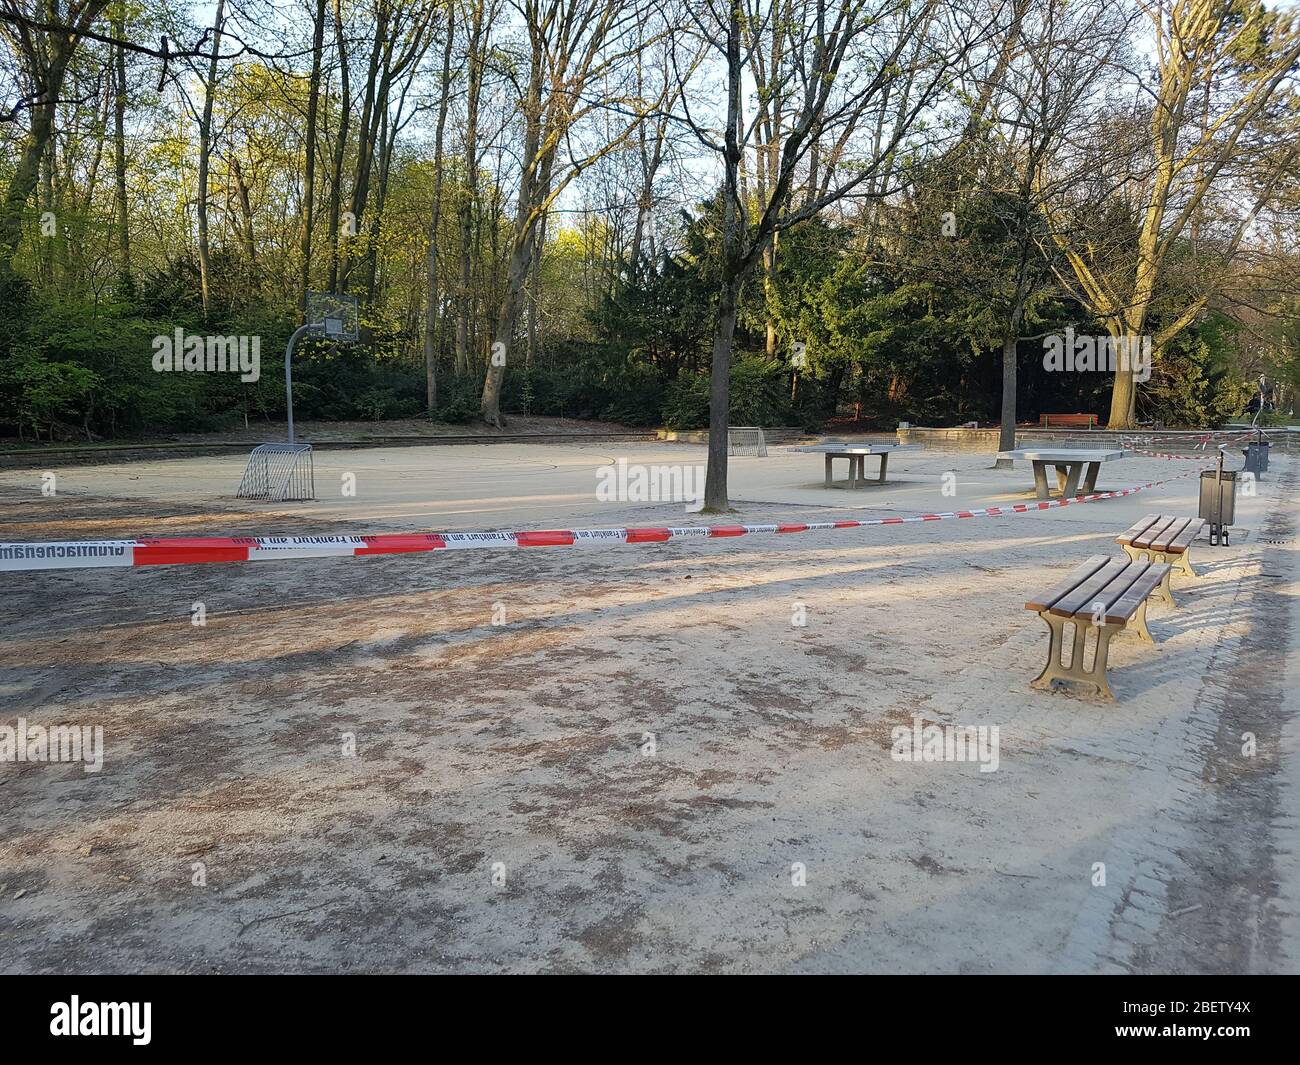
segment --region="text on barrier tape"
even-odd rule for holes
[[[588,546],[611,543],[646,544],[693,538],[727,538],[759,534],[788,534],[1033,513],[1060,507],[1131,495],[1196,473],[1196,469],[1166,479],[1119,490],[1031,503],[902,517],[800,523],[738,524],[703,526],[363,535],[357,536],[195,537],[37,543],[0,543],[0,572],[280,560],[430,552],[440,550]]]

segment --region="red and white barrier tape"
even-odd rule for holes
[[[736,537],[753,534],[783,534],[896,525],[952,519],[1012,516],[1130,495],[1186,477],[1197,471],[1191,470],[1166,479],[1124,489],[1025,504],[913,516],[826,522],[529,531],[461,532],[343,536],[159,538],[124,540],[32,543],[0,543],[0,572],[256,561],[429,552],[447,550],[662,543],[675,539]]]
[[[1203,434],[1198,436],[1195,444],[1177,438],[1165,437],[1173,442],[1171,446],[1191,446],[1198,454],[1175,454],[1142,449],[1131,440],[1121,440],[1122,446],[1144,457],[1171,460],[1185,460],[1192,461],[1203,460],[1216,449],[1217,445],[1210,447],[1215,436],[1221,438],[1220,442],[1238,451],[1242,441],[1255,438],[1258,433],[1254,430],[1240,430],[1232,432]],[[1146,442],[1151,444],[1160,434],[1151,436],[1138,436]]]
[[[1125,443],[1123,448],[1143,457],[1165,460],[1200,461],[1204,461],[1207,456],[1204,452],[1192,455],[1151,451],[1140,448],[1131,443]]]

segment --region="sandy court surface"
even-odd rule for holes
[[[204,529],[215,530],[257,515],[254,526],[270,533],[297,523],[342,523],[350,530],[363,531],[546,527],[564,523],[611,524],[630,513],[625,505],[596,501],[601,469],[618,463],[698,469],[701,484],[707,449],[698,445],[658,443],[495,444],[315,451],[316,500],[308,502],[252,503],[234,498],[247,458],[234,456],[63,467],[52,470],[61,496],[103,498],[140,505],[123,509],[136,522],[127,528],[140,535],[152,535],[151,517],[182,505]],[[825,489],[823,456],[773,446],[768,458],[734,457],[730,460],[730,487],[733,504],[760,503],[908,513],[974,508],[1035,500],[1030,464],[1018,462],[1012,470],[994,469],[992,456],[923,450],[896,452],[890,459],[887,485],[847,490],[845,460],[835,461],[836,488]],[[1097,490],[1119,488],[1185,473],[1189,464],[1138,457],[1103,464]],[[0,470],[0,492],[21,498],[40,489],[42,470]],[[1195,477],[1184,477],[1162,491],[1162,505],[1196,507]],[[1132,514],[1130,522],[1146,512],[1146,498],[1108,502],[1109,515]],[[877,459],[867,459],[867,477],[876,477]],[[101,535],[90,526],[77,535]]]
[[[1175,579],[1180,609],[1152,608],[1155,648],[1125,634],[1111,646],[1116,704],[1028,688],[1046,653],[1046,629],[1022,603],[1148,511],[1195,513],[1194,476],[1131,497],[1004,519],[955,520],[814,534],[627,546],[0,575],[0,723],[102,724],[106,749],[102,772],[65,764],[0,764],[0,968],[6,971],[788,971],[1031,972],[1297,971],[1295,680],[1300,612],[1297,460],[1278,456],[1257,497],[1240,500],[1233,546],[1196,549],[1200,580]],[[0,473],[0,541],[158,535],[695,523],[680,505],[597,504],[593,494],[601,462],[703,462],[702,447],[500,445],[318,453],[316,503],[250,506],[228,498],[243,462],[209,459],[59,469],[59,496],[41,499],[37,471]],[[821,456],[774,451],[768,460],[733,460],[736,521],[817,520],[980,507],[1030,498],[1029,469],[992,470],[990,457],[923,451],[896,455],[889,485],[857,492],[821,488]],[[999,727],[999,767],[891,759],[891,729],[918,721]],[[1185,464],[1137,458],[1103,466],[1103,488],[1181,474]],[[354,472],[358,496],[333,498],[324,490]],[[1242,756],[1242,733],[1257,736],[1257,754]]]

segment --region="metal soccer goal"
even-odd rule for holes
[[[314,465],[311,444],[268,443],[257,446],[252,451],[236,494],[240,498],[274,501],[314,500]]]
[[[730,427],[728,431],[728,452],[730,456],[768,457],[763,429],[758,427]]]

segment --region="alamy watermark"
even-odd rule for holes
[[[1144,382],[1150,379],[1152,364],[1150,336],[1129,336],[1121,337],[1082,335],[1076,336],[1073,327],[1067,327],[1063,333],[1044,337],[1043,369],[1050,372],[1131,371],[1136,381]]]
[[[597,470],[596,500],[600,502],[683,502],[688,511],[701,509],[704,497],[705,469],[704,465],[654,465],[630,464],[621,457],[614,465],[606,465]]]
[[[88,773],[100,772],[103,764],[103,726],[84,726],[60,725],[47,728],[39,725],[29,725],[26,719],[19,717],[15,726],[0,724],[0,762],[82,762],[84,771]]]
[[[72,994],[69,1001],[57,1001],[50,1006],[51,1019],[49,1029],[51,1036],[93,1036],[130,1037],[134,1045],[148,1045],[151,1041],[151,1002],[82,1002],[78,996]]]
[[[152,343],[154,353],[152,363],[156,372],[239,372],[241,381],[247,383],[256,382],[260,377],[260,336],[212,336],[188,335],[178,326],[172,336],[160,335],[154,337]]]
[[[911,726],[897,726],[891,730],[892,747],[891,757],[894,761],[917,762],[978,762],[980,773],[995,772],[999,766],[999,726],[975,726],[924,724],[920,717],[915,717]]]

